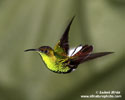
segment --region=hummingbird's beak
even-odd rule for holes
[[[28,50],[24,50],[24,52],[31,51],[40,51],[37,49],[26,49]]]

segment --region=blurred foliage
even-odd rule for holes
[[[125,72],[125,62],[124,64],[125,56],[124,57],[125,49],[124,41],[125,37],[125,1],[123,0],[65,0],[0,0],[0,64],[0,100],[81,100],[80,95],[88,94],[92,94],[96,91],[103,90],[111,91],[117,90],[121,91],[122,96],[121,100],[125,99],[124,98],[125,92],[125,78],[124,80]],[[30,48],[35,48],[39,47],[43,45],[48,45],[53,47],[60,38],[65,28],[69,21],[74,15],[76,16],[74,21],[71,27],[70,34],[70,43],[71,47],[76,46],[80,44],[90,44],[94,45],[94,52],[112,51],[116,52],[114,54],[91,61],[80,65],[77,70],[69,74],[57,74],[49,71],[45,66],[38,55],[35,53],[24,53],[23,50]],[[114,99],[106,99],[109,100],[116,100]]]

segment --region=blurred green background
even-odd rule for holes
[[[0,100],[83,100],[79,95],[93,94],[97,91],[101,91],[105,90],[110,91],[120,91],[123,97],[116,100],[123,100],[125,93],[125,55],[124,57],[125,49],[125,0],[0,0]],[[52,72],[47,69],[38,54],[34,53],[24,53],[24,49],[35,48],[45,45],[54,46],[60,38],[63,32],[69,21],[74,15],[76,16],[71,27],[69,39],[71,48],[80,44],[92,44],[94,47],[94,52],[112,51],[115,52],[114,54],[97,59],[80,65],[77,70],[69,74],[57,74]],[[108,100],[115,100],[117,99],[105,99]]]

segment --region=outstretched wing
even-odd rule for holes
[[[93,48],[90,44],[90,46],[86,45],[82,46],[82,47],[80,51],[78,51],[75,55],[74,53],[72,57],[71,55],[71,58],[76,58],[80,56],[86,56],[90,54],[92,52]]]
[[[76,64],[77,65],[81,63],[82,61],[88,57],[89,54],[90,56],[91,51],[92,53],[93,47],[91,46],[86,45],[84,46],[83,46],[81,50],[72,56],[70,57],[71,61],[72,64]]]
[[[112,52],[100,52],[98,53],[94,53],[90,54],[87,58],[82,61],[83,62],[94,59],[100,57],[114,53]]]
[[[68,53],[69,48],[68,39],[68,35],[70,28],[71,25],[74,18],[75,17],[73,17],[68,25],[65,30],[64,33],[61,38],[59,42],[58,42],[54,48],[54,51],[59,54],[62,55],[67,55]]]
[[[85,45],[84,47],[83,45],[83,50],[81,50],[73,56],[71,58],[71,64],[73,64],[77,65],[86,61],[94,59],[100,57],[110,54],[114,53],[112,52],[105,52],[95,53],[91,53],[92,51],[92,46],[89,46]]]

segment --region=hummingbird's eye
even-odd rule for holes
[[[43,52],[47,54],[48,52],[48,50],[46,50]]]

